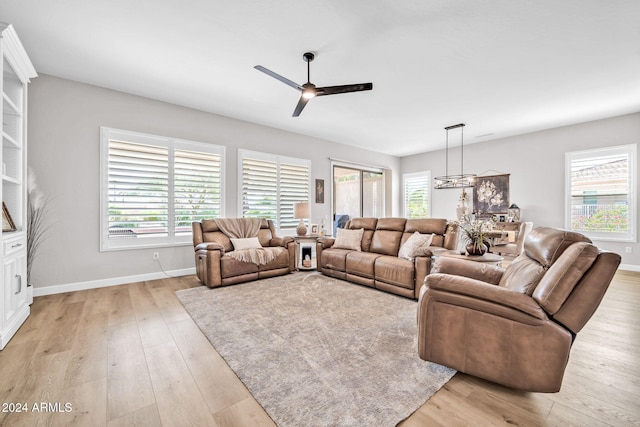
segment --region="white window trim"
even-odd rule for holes
[[[601,156],[607,154],[624,153],[629,155],[629,173],[630,177],[628,202],[629,222],[629,227],[630,231],[627,236],[609,236],[602,234],[580,232],[595,241],[632,242],[637,242],[637,190],[636,186],[637,180],[637,144],[624,145],[569,152],[565,152],[565,228],[571,231],[571,167],[572,161],[587,158],[591,158]]]
[[[221,158],[220,163],[220,212],[225,212],[225,172],[226,150],[224,146],[136,132],[106,127],[100,127],[100,233],[100,251],[107,251],[124,250],[163,247],[192,245],[192,235],[175,236],[173,212],[173,168],[169,168],[169,186],[170,190],[169,205],[169,237],[146,237],[142,239],[109,239],[109,199],[109,169],[108,165],[109,155],[109,139],[119,139],[130,142],[145,144],[153,144],[169,148],[169,165],[173,164],[174,156],[173,149],[177,146],[181,149],[219,154]]]
[[[431,174],[431,170],[418,172],[410,173],[404,173],[402,176],[402,192],[403,214],[404,218],[408,218],[407,205],[406,182],[407,178],[418,177],[426,177],[427,188],[429,192],[428,195],[428,204],[427,208],[428,212],[428,217],[430,218],[432,214],[432,199]]]
[[[278,172],[282,163],[289,164],[306,166],[309,172],[308,183],[308,196],[307,200],[312,207],[311,200],[312,189],[311,184],[311,161],[307,159],[298,158],[261,152],[244,149],[238,149],[237,186],[237,208],[238,216],[241,216],[243,211],[242,185],[243,181],[243,159],[247,158],[252,159],[277,163]],[[279,210],[277,213],[277,232],[287,232],[293,230],[289,228],[281,229],[280,225]],[[311,223],[311,217],[307,220]],[[278,173],[278,182],[279,180],[279,171]],[[277,185],[279,188],[279,181]]]

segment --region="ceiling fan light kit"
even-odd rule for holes
[[[445,175],[434,177],[434,189],[466,188],[475,186],[476,174],[465,174],[464,171],[464,131],[463,131],[465,124],[461,123],[454,125],[445,127],[446,133],[445,164]],[[449,175],[448,170],[449,144],[449,130],[458,128],[461,128],[461,163],[460,174],[455,174]]]
[[[309,100],[318,96],[330,95],[353,92],[372,90],[373,86],[372,82],[366,83],[322,87],[318,87],[310,82],[310,63],[315,59],[315,54],[311,52],[304,52],[303,59],[307,64],[307,82],[302,85],[296,83],[260,65],[256,65],[254,68],[300,91],[301,96],[293,112],[293,117],[298,117],[306,105]]]

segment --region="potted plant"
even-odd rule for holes
[[[488,222],[480,220],[470,220],[459,223],[459,225],[467,244],[466,246],[466,250],[469,255],[482,255],[486,253],[490,244],[486,233],[490,230],[491,226]]]

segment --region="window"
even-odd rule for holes
[[[591,239],[604,240],[635,241],[636,235],[635,191],[636,173],[636,144],[615,147],[566,153],[566,172],[567,188],[566,228],[588,235]]]
[[[163,246],[189,243],[191,239],[191,222],[205,218],[220,217],[223,210],[223,177],[224,147],[108,128],[101,128],[101,250],[110,250],[137,247]]]
[[[404,208],[404,216],[407,218],[428,218],[430,215],[430,193],[431,173],[429,171],[407,174],[403,174]]]
[[[297,202],[308,202],[310,191],[310,164],[309,160],[274,155],[240,149],[239,154],[239,162],[240,206],[239,210],[243,217],[259,217],[273,220],[275,226],[280,229],[295,229],[299,222],[293,215],[293,205]]]

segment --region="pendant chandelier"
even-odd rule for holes
[[[445,164],[445,175],[433,178],[435,182],[434,189],[466,188],[475,186],[476,174],[464,174],[464,169],[463,165],[464,161],[464,134],[463,129],[465,124],[461,123],[443,128],[446,130],[446,148],[445,153],[446,157]],[[461,161],[460,174],[454,175],[449,175],[448,170],[449,146],[449,130],[458,128],[461,128]]]

